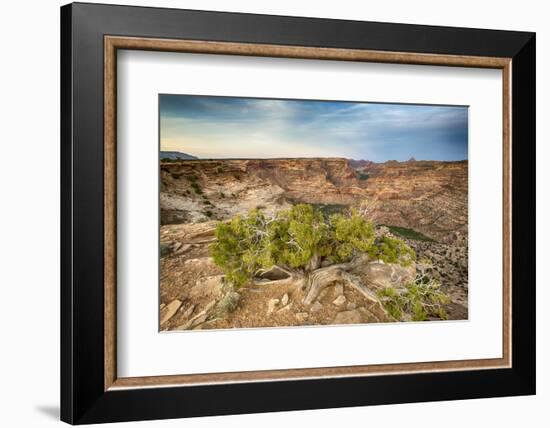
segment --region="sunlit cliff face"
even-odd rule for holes
[[[254,208],[275,211],[297,202],[362,208],[365,213],[378,223],[412,228],[436,240],[444,240],[456,232],[467,233],[468,169],[467,161],[454,162],[421,161],[376,163],[368,162],[355,162],[341,158],[310,158],[304,159],[203,160],[161,163],[161,221],[166,224],[193,222],[215,219],[222,220]]]

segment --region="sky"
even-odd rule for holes
[[[463,106],[443,106],[298,100],[291,100],[185,95],[160,95],[160,151],[178,151],[202,158],[282,158],[305,157],[341,157],[382,162],[389,160],[405,161],[413,157],[418,160],[467,160],[468,146],[468,108]]]

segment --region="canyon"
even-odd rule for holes
[[[213,219],[222,220],[257,207],[270,211],[281,209],[293,203],[309,203],[336,209],[340,206],[357,207],[377,223],[413,229],[433,239],[446,241],[453,238],[456,233],[467,235],[468,173],[467,161],[455,162],[419,161],[374,163],[352,161],[341,158],[305,158],[297,159],[210,160],[167,162],[161,164],[161,182],[160,199],[162,224],[173,224]]]
[[[272,288],[229,291],[220,270],[209,257],[208,245],[215,240],[214,229],[217,223],[258,208],[269,215],[298,203],[312,204],[328,214],[353,208],[389,233],[404,239],[417,253],[417,269],[426,264],[429,275],[441,281],[442,288],[451,300],[446,308],[450,319],[466,319],[468,310],[468,162],[416,161],[375,163],[370,161],[339,158],[297,158],[293,159],[164,159],[160,164],[161,330],[322,324],[337,323],[343,319],[353,322],[387,321],[375,308],[366,306],[356,292],[349,290],[343,291],[335,285],[327,293],[326,300],[316,312],[302,306],[290,290]],[[232,296],[240,302],[228,317],[211,317],[221,303]],[[294,303],[293,310],[280,311],[288,306],[289,298]],[[328,300],[341,301],[342,305],[331,304]]]

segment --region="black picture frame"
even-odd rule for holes
[[[535,33],[275,16],[77,3],[61,7],[61,420],[73,424],[78,424],[355,406],[535,394],[535,100]],[[104,162],[103,139],[104,35],[358,49],[436,54],[502,57],[512,58],[512,285],[512,368],[423,373],[373,376],[117,390],[104,390],[104,242]]]

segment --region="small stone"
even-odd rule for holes
[[[357,307],[356,303],[352,302],[349,302],[347,305],[347,310],[353,310],[357,308]]]
[[[183,244],[180,242],[175,242],[172,248],[173,248],[173,251],[176,252],[181,248]]]
[[[191,326],[194,330],[195,328],[195,327],[203,323],[207,320],[208,316],[209,315],[205,313],[200,316],[196,318],[192,321]]]
[[[191,249],[191,244],[181,244],[180,242],[180,245],[177,250],[175,248],[174,252],[181,254]]]
[[[285,306],[277,311],[277,313],[288,312],[291,308],[292,304],[289,304]]]
[[[310,315],[306,312],[300,312],[295,314],[296,319],[300,322],[304,322],[309,316]]]
[[[191,329],[196,326],[206,321],[209,315],[205,312],[207,311],[202,311],[183,324],[174,328],[177,330],[184,330]]]
[[[324,308],[323,307],[323,306],[320,302],[316,301],[312,306],[311,305],[310,312],[314,313],[319,311]]]
[[[279,299],[270,299],[268,302],[268,306],[267,315],[270,315],[275,309],[275,308],[279,303]]]
[[[341,295],[337,297],[333,302],[334,305],[339,306],[343,305],[346,301],[346,299],[344,295]]]
[[[176,313],[182,304],[182,302],[176,299],[175,299],[163,308],[161,309],[160,314],[160,323],[161,325],[165,323],[176,314]]]
[[[329,290],[328,288],[324,288],[319,294],[317,300],[322,301],[326,295],[327,295]]]
[[[192,314],[196,306],[197,305],[192,304],[186,309],[185,310],[182,315],[185,318],[189,318]]]
[[[286,306],[288,304],[289,298],[288,294],[286,293],[285,293],[281,300],[281,304],[282,306]]]

